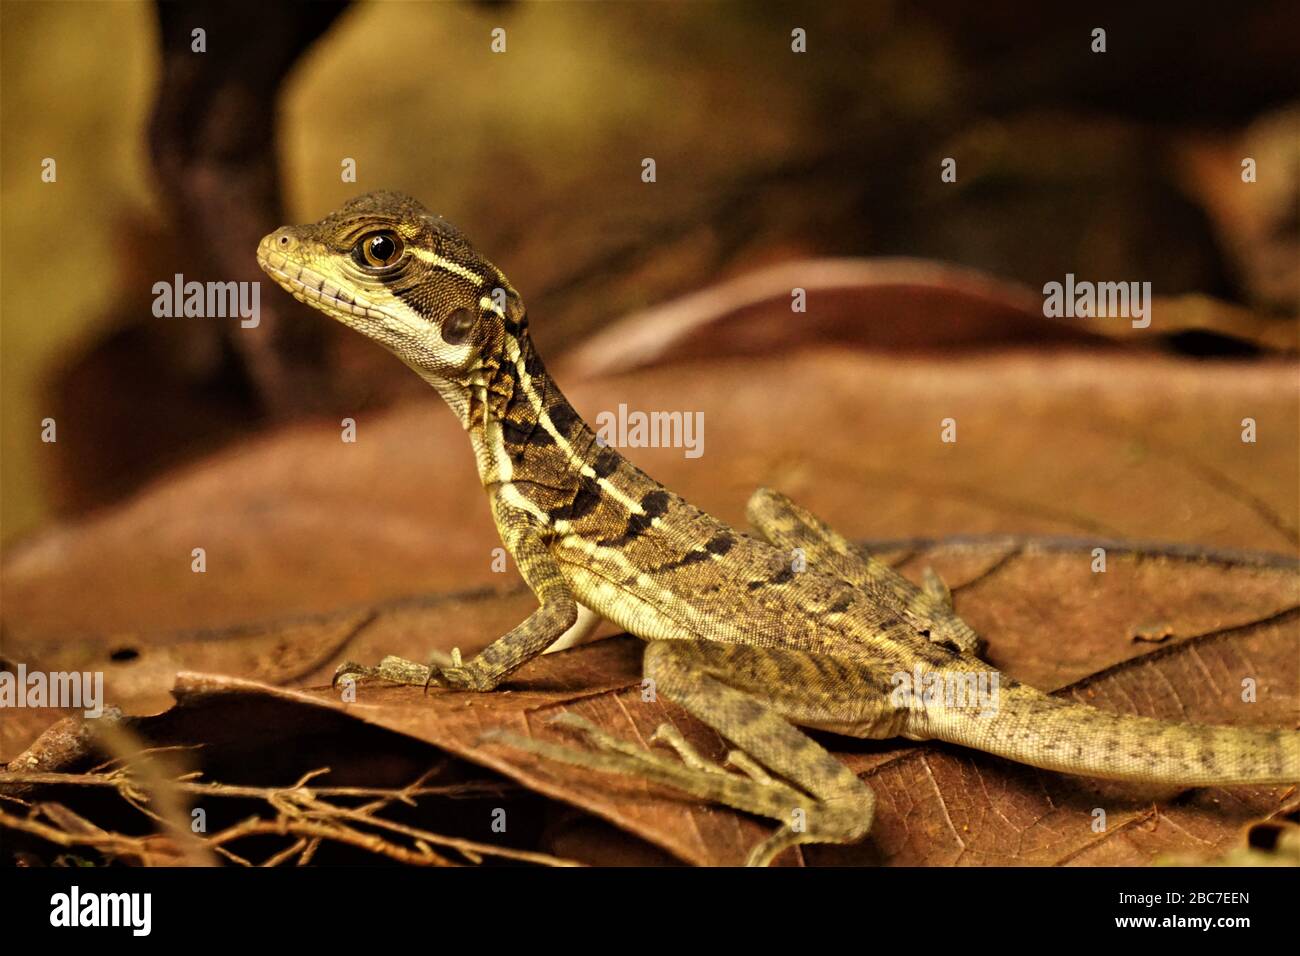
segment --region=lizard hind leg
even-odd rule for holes
[[[976,656],[982,651],[983,641],[953,610],[951,595],[936,572],[927,568],[923,587],[917,587],[892,568],[845,538],[818,517],[772,489],[758,488],[749,499],[746,510],[749,522],[769,544],[784,550],[800,549],[809,567],[837,577],[901,612],[933,641]]]
[[[876,799],[870,788],[838,760],[793,724],[781,712],[786,702],[771,699],[763,692],[774,684],[766,664],[783,652],[746,646],[659,640],[646,647],[645,673],[658,691],[713,728],[736,746],[727,761],[747,774],[748,780],[731,773],[724,776],[746,794],[759,797],[760,807],[747,808],[723,799],[724,803],[775,819],[785,824],[751,852],[749,865],[766,865],[787,847],[805,843],[853,843],[863,838],[871,827]]]
[[[871,790],[845,766],[782,716],[777,705],[760,696],[762,682],[725,666],[731,651],[751,655],[763,653],[753,648],[661,640],[647,647],[645,674],[654,681],[657,692],[679,704],[739,747],[727,760],[746,774],[730,773],[702,758],[669,724],[661,726],[655,737],[672,747],[680,759],[619,739],[571,712],[559,715],[554,722],[583,734],[593,751],[502,732],[490,734],[491,738],[552,759],[597,770],[623,774],[663,784],[699,798],[776,820],[783,825],[749,854],[747,865],[768,865],[782,850],[803,843],[852,843],[864,837],[871,825],[875,800]],[[750,692],[733,685],[753,685]]]

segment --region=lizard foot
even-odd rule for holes
[[[675,725],[666,722],[660,724],[650,739],[650,743],[661,743],[669,746],[676,751],[679,757],[685,765],[694,769],[717,773],[726,773],[725,768],[703,758],[683,736]],[[728,752],[724,764],[740,770],[758,783],[769,784],[774,782],[769,774],[755,761],[741,750],[733,749]]]
[[[487,731],[480,740],[501,743],[554,760],[591,769],[625,775],[663,784],[691,795],[787,823],[752,851],[746,864],[764,866],[785,848],[801,843],[827,841],[828,836],[803,827],[809,813],[818,801],[787,783],[772,778],[752,758],[733,750],[727,761],[747,772],[744,778],[706,760],[670,724],[662,724],[651,740],[668,744],[681,759],[659,754],[610,734],[575,713],[563,712],[549,722],[581,734],[594,750],[579,749],[502,730]]]
[[[378,666],[367,666],[351,661],[346,661],[338,667],[331,681],[331,686],[336,686],[340,680],[349,679],[379,678],[395,683],[421,687],[427,691],[431,685],[460,690],[487,690],[491,688],[471,665],[462,663],[459,649],[453,649],[451,653],[436,652],[430,664],[426,665],[391,655],[384,657]]]
[[[351,661],[346,661],[337,668],[331,682],[331,686],[336,686],[343,679],[359,679],[378,678],[396,683],[418,686],[425,686],[431,668],[402,658],[390,655],[383,658],[378,666],[367,666]]]

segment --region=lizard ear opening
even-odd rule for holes
[[[470,309],[460,308],[452,312],[442,325],[441,335],[446,344],[455,345],[461,344],[467,337],[475,324],[475,315]]]

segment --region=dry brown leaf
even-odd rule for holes
[[[882,550],[915,577],[925,565],[944,571],[954,589],[958,608],[990,638],[990,658],[1012,675],[1109,709],[1189,721],[1292,727],[1300,723],[1300,679],[1296,667],[1300,622],[1297,565],[1285,559],[1172,551],[1165,554],[1110,548],[1106,574],[1091,574],[1091,552],[1067,541],[1010,539]],[[262,730],[245,744],[270,754],[286,745],[277,735],[301,735],[329,711],[410,737],[508,777],[547,797],[572,804],[689,863],[738,864],[769,824],[638,782],[548,762],[502,745],[478,743],[483,731],[499,728],[574,743],[546,722],[558,710],[575,711],[618,735],[643,742],[663,720],[673,721],[704,754],[721,758],[726,747],[716,734],[672,705],[640,699],[640,642],[623,637],[543,658],[527,666],[505,689],[483,696],[362,682],[356,703],[341,703],[338,690],[291,691],[233,677],[182,673],[177,680],[175,710],[137,723],[135,731],[165,744],[181,725],[187,740],[227,741],[249,714],[272,704],[301,710],[297,717],[252,721]],[[1237,847],[1244,827],[1280,811],[1294,788],[1270,787],[1158,792],[1041,772],[951,746],[851,741],[825,735],[823,739],[875,788],[881,801],[870,841],[853,848],[809,848],[802,857],[812,862],[880,862],[894,865],[977,864],[1147,863],[1168,854],[1213,857]],[[411,654],[446,618],[443,601],[378,609],[367,630],[385,634],[382,651]],[[1159,647],[1131,640],[1131,617],[1167,607],[1173,634]],[[1242,704],[1240,686],[1246,676],[1258,682],[1259,704]],[[610,852],[610,840],[587,832],[587,853]],[[341,745],[327,760],[336,767],[357,758]],[[1106,831],[1093,831],[1094,811],[1106,812]]]
[[[583,377],[596,377],[677,362],[743,356],[766,356],[815,344],[840,343],[860,348],[909,352],[1037,345],[1107,346],[1109,339],[1147,348],[1182,332],[1211,332],[1266,350],[1293,354],[1298,350],[1297,321],[1260,316],[1250,310],[1202,295],[1156,296],[1150,304],[1150,327],[1135,328],[1131,319],[1116,317],[1045,318],[1043,291],[971,269],[926,260],[900,259],[823,259],[788,262],[758,270],[612,323],[566,354],[562,372]],[[792,312],[792,289],[806,293],[806,311]]]

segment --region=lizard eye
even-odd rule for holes
[[[468,309],[461,308],[454,311],[445,322],[442,331],[442,337],[447,344],[455,345],[460,344],[467,336],[475,324],[474,314]]]
[[[361,238],[353,249],[353,258],[361,265],[371,268],[383,268],[391,265],[399,259],[404,249],[402,241],[395,233],[387,231],[368,234]]]

